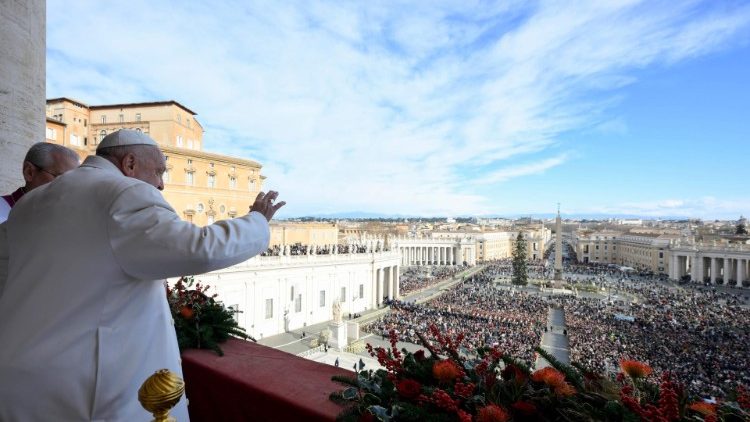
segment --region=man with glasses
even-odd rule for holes
[[[79,166],[80,162],[78,156],[74,151],[63,146],[46,142],[41,142],[33,145],[28,151],[24,159],[22,169],[25,185],[10,194],[3,196],[0,202],[0,223],[6,221],[11,209],[24,194],[38,187],[50,182],[62,174]]]
[[[205,273],[243,262],[267,249],[270,238],[269,222],[285,202],[276,202],[278,192],[259,193],[247,214],[200,227],[183,220],[161,195],[166,162],[157,142],[141,132],[124,129],[107,135],[98,145],[95,156],[88,156],[81,166],[23,198],[0,230],[0,421],[146,421],[152,418],[137,402],[139,387],[147,377],[163,367],[182,375],[177,339],[164,287],[164,278]],[[171,411],[178,421],[189,422],[185,397]]]

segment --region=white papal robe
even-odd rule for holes
[[[267,248],[270,234],[266,217],[256,212],[237,218],[218,222],[204,228],[182,221],[154,187],[135,179],[126,177],[111,163],[99,157],[87,157],[82,166],[31,192],[13,208],[6,224],[0,230],[0,278],[7,274],[0,298],[0,421],[149,421],[151,417],[138,403],[137,390],[145,379],[159,369],[166,368],[182,375],[179,353],[172,319],[166,302],[164,278],[203,273],[243,262]],[[180,422],[189,420],[184,397],[173,412]]]

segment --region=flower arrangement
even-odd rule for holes
[[[252,337],[248,336],[244,329],[240,327],[234,319],[234,314],[239,311],[228,309],[215,300],[216,294],[209,296],[205,293],[210,287],[195,283],[193,277],[181,277],[172,289],[167,286],[167,298],[174,323],[180,351],[191,348],[208,349],[215,351],[220,357],[224,353],[218,345],[232,336],[255,341]]]
[[[750,396],[741,386],[733,398],[720,403],[690,402],[679,385],[674,384],[667,373],[657,384],[649,380],[652,370],[644,363],[626,360],[621,362],[621,371],[615,380],[593,373],[580,365],[564,365],[541,348],[535,350],[552,365],[532,372],[527,366],[496,348],[480,348],[475,355],[468,356],[459,352],[463,335],[452,338],[442,335],[434,325],[429,328],[437,343],[433,345],[417,333],[429,355],[423,349],[413,353],[396,348],[398,336],[391,330],[389,348],[367,346],[368,351],[386,369],[358,371],[354,377],[336,376],[332,379],[348,387],[329,396],[332,400],[345,406],[338,421],[455,421],[464,422],[549,421],[741,421],[750,420]]]

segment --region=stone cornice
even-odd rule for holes
[[[261,169],[262,165],[256,161],[207,152],[176,147],[165,145],[159,145],[163,152],[167,153],[216,161],[224,162],[230,164],[242,165],[251,167]]]

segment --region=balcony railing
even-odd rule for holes
[[[333,421],[343,409],[328,399],[331,392],[343,390],[342,386],[330,380],[333,375],[353,375],[349,371],[316,362],[253,343],[236,339],[231,339],[220,346],[226,355],[220,357],[209,350],[189,350],[183,353],[182,363],[191,422],[211,421],[298,421]]]

